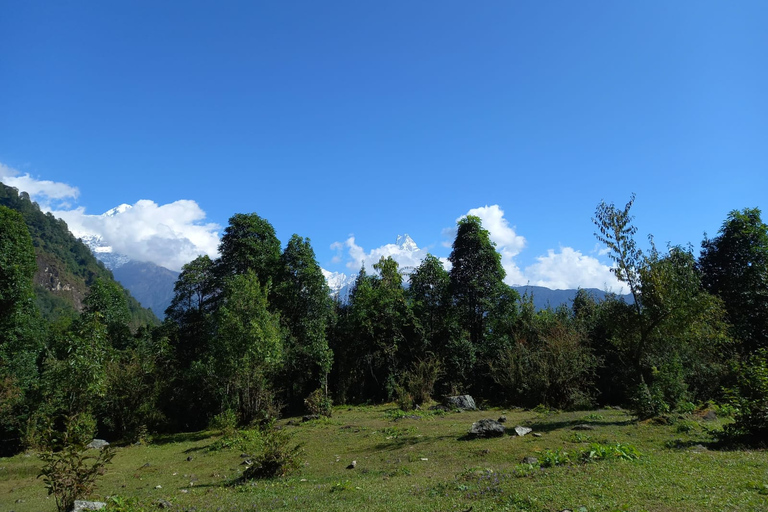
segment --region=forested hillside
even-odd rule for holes
[[[73,318],[82,311],[85,298],[91,286],[98,280],[114,281],[112,273],[98,261],[87,247],[70,233],[65,222],[48,213],[43,213],[36,203],[32,202],[26,193],[0,183],[0,204],[20,213],[29,229],[35,253],[36,269],[34,276],[35,299],[39,310],[45,319],[52,320],[62,317]],[[134,329],[142,325],[159,323],[154,314],[140,305],[127,291],[123,290],[130,314],[129,326]]]
[[[695,404],[710,401],[730,404],[736,417],[727,434],[745,441],[768,436],[766,352],[768,345],[768,228],[755,208],[730,213],[717,237],[703,241],[700,256],[684,246],[641,251],[635,242],[630,202],[623,208],[601,202],[594,215],[598,238],[611,252],[617,277],[631,290],[632,301],[608,294],[601,301],[585,290],[578,291],[570,307],[540,309],[505,283],[500,256],[478,216],[459,219],[448,272],[437,258],[429,256],[410,274],[407,288],[397,263],[389,257],[361,270],[347,304],[333,301],[309,240],[294,234],[283,248],[270,222],[253,213],[232,216],[221,240],[219,259],[201,256],[185,265],[175,284],[173,300],[162,325],[133,329],[139,319],[124,291],[65,230],[65,225],[4,188],[5,202],[16,209],[1,207],[0,313],[0,435],[5,452],[42,442],[44,430],[65,416],[112,439],[136,440],[149,432],[201,429],[215,419],[244,425],[269,422],[283,412],[329,413],[331,403],[393,402],[405,411],[436,397],[468,392],[491,403],[564,409],[587,408],[600,404],[625,405],[641,419],[692,409]],[[60,290],[81,294],[68,314],[59,313]],[[49,296],[59,302],[34,299],[34,290],[42,287],[39,275],[47,276]]]

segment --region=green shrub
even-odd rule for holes
[[[103,474],[106,464],[110,463],[115,454],[111,446],[98,451],[97,455],[87,455],[86,443],[92,439],[94,420],[90,415],[79,415],[66,419],[64,431],[60,432],[49,430],[46,443],[48,448],[38,455],[44,465],[38,477],[42,477],[49,494],[54,496],[58,512],[65,512],[71,510],[76,500],[87,497],[93,492],[97,477]]]
[[[227,409],[212,418],[209,424],[209,428],[212,430],[217,430],[222,432],[225,436],[229,435],[233,435],[236,431],[238,424],[238,418],[236,413],[231,409]]]
[[[318,388],[309,395],[304,401],[309,413],[313,415],[331,417],[332,415],[332,408],[333,402],[329,395],[322,389]]]
[[[243,474],[243,480],[264,479],[285,476],[300,469],[303,464],[302,458],[304,451],[301,444],[291,446],[291,437],[289,433],[283,430],[275,430],[271,424],[264,427],[261,433],[262,448],[259,454],[253,457],[253,464],[246,469]]]
[[[724,431],[728,438],[763,444],[768,440],[768,350],[762,348],[744,362],[735,363],[734,369],[737,379],[736,387],[726,390],[730,405],[735,409],[734,422],[726,426]]]
[[[434,390],[435,384],[443,372],[442,363],[433,353],[424,358],[414,362],[411,367],[410,371],[406,373],[405,382],[408,394],[412,397],[413,405],[420,405],[430,401]]]

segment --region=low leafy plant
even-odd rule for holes
[[[598,443],[592,443],[589,448],[580,454],[581,461],[612,460],[618,459],[621,460],[635,460],[639,459],[641,454],[637,448],[629,444],[616,443],[607,445]]]
[[[43,464],[38,478],[42,477],[49,495],[54,495],[58,512],[66,512],[71,510],[76,500],[89,496],[95,488],[97,478],[105,472],[105,466],[110,463],[115,454],[114,450],[108,446],[98,451],[96,455],[86,448],[86,441],[91,439],[93,435],[86,435],[86,431],[92,423],[90,415],[72,416],[66,420],[64,429],[60,433],[50,429],[47,436],[47,449],[38,455]]]
[[[126,497],[115,495],[116,496],[111,496],[107,499],[106,506],[103,510],[106,512],[145,512],[148,510],[140,504],[138,499],[134,497]]]
[[[689,434],[695,432],[698,428],[698,424],[692,421],[688,420],[682,420],[677,422],[675,426],[675,431],[678,433],[682,433]]]
[[[264,427],[261,433],[261,452],[253,456],[253,464],[243,472],[243,479],[247,480],[272,478],[285,476],[298,470],[302,467],[303,463],[302,459],[304,452],[302,444],[292,446],[290,434],[283,430],[277,430],[270,424]]]
[[[260,430],[255,429],[253,430],[236,430],[223,436],[211,444],[208,448],[209,451],[218,451],[226,449],[234,449],[242,452],[251,453],[258,451],[262,444],[262,435]]]
[[[541,467],[552,467],[567,464],[571,462],[570,458],[569,453],[561,449],[555,450],[546,450],[542,455],[539,460]]]

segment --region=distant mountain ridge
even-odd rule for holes
[[[165,315],[165,311],[172,301],[174,286],[179,273],[150,262],[140,262],[132,260],[126,255],[115,253],[111,247],[98,235],[84,235],[79,238],[89,247],[94,256],[113,272],[115,279],[119,282],[145,307],[151,309],[158,318],[163,319]],[[126,210],[130,205],[122,205],[105,213],[104,215],[113,215]]]
[[[561,305],[571,306],[579,289],[552,290],[548,288],[537,286],[512,286],[519,293],[521,297],[527,294],[532,297],[534,306],[538,310],[546,309],[547,307],[556,308]],[[605,300],[611,293],[595,288],[588,288],[584,290],[592,295],[596,300],[601,301]],[[632,295],[617,295],[628,303],[632,302]]]

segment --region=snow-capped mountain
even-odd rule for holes
[[[354,284],[358,274],[348,275],[338,272],[331,272],[321,268],[321,270],[331,291],[331,296],[345,303],[348,302],[351,289]]]
[[[372,265],[382,256],[390,256],[398,262],[405,286],[408,286],[408,277],[419,263],[425,254],[424,250],[419,248],[414,240],[408,234],[398,235],[395,244],[388,244],[383,247],[383,251],[379,254],[370,254],[376,261],[366,262],[366,272],[375,272]],[[343,302],[348,302],[350,293],[358,274],[347,274],[340,272],[333,272],[322,269],[323,274],[331,290],[331,295]]]
[[[419,251],[419,248],[415,242],[408,234],[398,235],[395,245],[398,246],[402,251],[409,252],[414,252]]]
[[[107,268],[113,271],[125,264],[132,260],[125,255],[114,252],[112,247],[106,243],[101,235],[85,234],[80,235],[75,233],[91,251],[98,260],[102,261]]]

